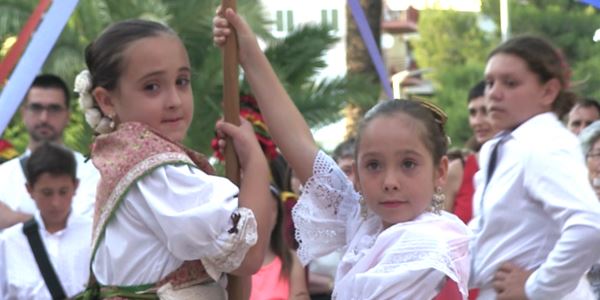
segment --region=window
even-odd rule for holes
[[[334,9],[330,10],[321,10],[321,23],[329,26],[335,31],[337,31],[339,27],[338,16],[338,10]]]
[[[294,28],[293,11],[289,10],[285,11],[280,10],[276,12],[276,31],[281,32],[289,32],[293,30]]]

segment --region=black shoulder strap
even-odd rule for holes
[[[26,169],[27,162],[29,158],[29,155],[23,155],[19,160],[22,170],[22,171],[26,178],[27,176],[27,167]]]
[[[49,259],[44,245],[39,234],[38,225],[34,218],[33,218],[23,224],[23,231],[27,238],[36,261],[47,287],[54,300],[61,300],[66,299],[66,295],[52,266]]]

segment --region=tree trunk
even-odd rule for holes
[[[358,29],[357,25],[354,19],[349,6],[346,11],[347,23],[346,48],[346,61],[348,74],[361,74],[366,75],[372,78],[373,82],[377,84],[378,76],[367,49]],[[360,0],[360,4],[364,11],[375,40],[380,50],[381,21],[382,19],[382,0]],[[350,103],[344,110],[344,114],[346,119],[346,138],[356,135],[358,122],[364,113],[362,109]]]

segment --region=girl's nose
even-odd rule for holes
[[[392,171],[387,171],[386,174],[384,181],[384,190],[387,191],[394,191],[399,189],[398,181],[394,172]]]

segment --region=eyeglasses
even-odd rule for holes
[[[44,111],[47,111],[49,115],[56,115],[66,110],[66,108],[58,104],[43,105],[38,103],[34,103],[27,105],[27,111],[28,109],[31,113],[39,115],[40,114]]]

